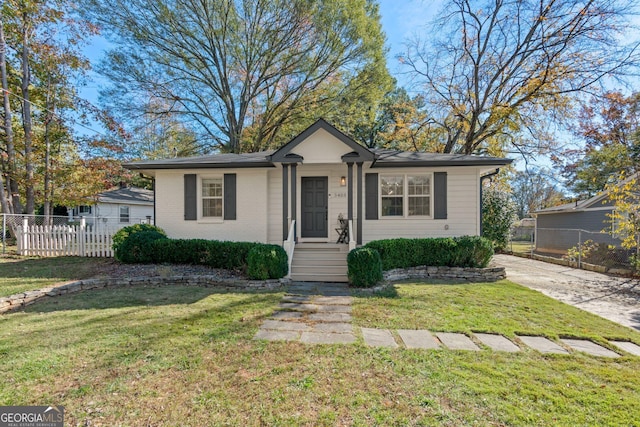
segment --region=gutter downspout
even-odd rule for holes
[[[488,179],[492,179],[491,178],[499,173],[499,168],[497,168],[492,172],[487,174],[480,177],[480,236],[482,236],[483,232],[483,215],[482,211],[483,201],[483,184],[484,180]]]

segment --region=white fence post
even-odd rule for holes
[[[23,219],[22,230],[22,235],[20,240],[21,242],[20,254],[23,255],[29,255],[28,250],[28,220],[25,216]]]
[[[79,230],[77,230],[77,235],[79,246],[79,251],[78,256],[82,256],[83,257],[85,256],[86,230],[86,219],[83,217],[81,217],[80,222]]]

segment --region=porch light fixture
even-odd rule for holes
[[[341,176],[340,181],[340,186],[346,186],[346,178],[345,176]]]

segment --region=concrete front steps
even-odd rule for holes
[[[348,282],[347,273],[347,263],[346,259],[348,251],[348,245],[344,244],[320,243],[300,243],[296,245],[293,257],[291,269],[291,280],[296,281],[327,282]]]

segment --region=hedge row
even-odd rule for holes
[[[152,263],[205,265],[215,268],[246,271],[250,278],[262,280],[283,278],[288,272],[288,261],[286,253],[281,246],[249,242],[237,242],[196,239],[169,239],[163,231],[157,227],[136,225],[124,228],[114,235],[114,242],[113,246],[115,258],[124,263]]]
[[[477,236],[464,236],[455,238],[389,239],[373,241],[360,248],[351,251],[347,257],[349,281],[356,287],[372,287],[382,279],[382,271],[390,270],[398,268],[406,268],[422,266],[441,266],[471,268],[485,268],[493,255],[493,248],[490,240]]]
[[[464,236],[454,238],[388,239],[369,242],[364,246],[377,250],[381,256],[383,270],[421,266],[438,266],[483,268],[487,266],[493,254],[493,249],[490,241],[480,236]]]

